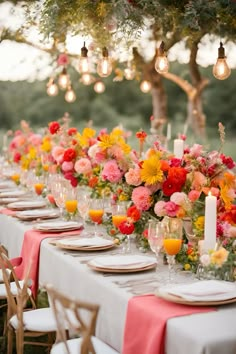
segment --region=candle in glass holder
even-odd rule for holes
[[[177,158],[182,159],[184,151],[184,141],[181,139],[175,139],[174,142],[174,154],[176,157]]]
[[[204,235],[204,249],[207,251],[211,249],[214,249],[216,244],[216,237],[217,217],[217,198],[214,196],[209,192],[209,194],[205,199],[205,214]]]

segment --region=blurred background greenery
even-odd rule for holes
[[[64,92],[60,91],[59,95],[55,97],[49,97],[46,92],[46,81],[36,81],[32,82],[22,81],[13,82],[7,81],[0,81],[0,124],[1,135],[8,130],[15,130],[19,128],[21,119],[28,121],[33,129],[38,129],[47,126],[48,122],[61,118],[65,112],[69,113],[71,120],[71,126],[75,126],[81,131],[91,120],[95,129],[106,128],[110,130],[121,123],[125,129],[133,132],[129,142],[135,145],[135,132],[141,128],[149,134],[150,126],[150,117],[152,113],[152,97],[150,93],[143,94],[140,90],[138,81],[131,81],[113,82],[111,78],[105,79],[106,91],[100,95],[94,91],[93,86],[84,86],[78,79],[78,72],[70,72],[78,99],[73,103],[67,103],[64,99]],[[236,158],[235,139],[236,127],[235,90],[236,71],[232,70],[231,76],[225,81],[216,80],[212,75],[212,67],[200,68],[203,75],[210,79],[210,83],[204,91],[203,98],[204,111],[206,115],[207,139],[204,143],[210,148],[219,148],[218,122],[222,122],[225,127],[226,135],[226,142],[224,148],[224,153]],[[187,101],[186,96],[180,88],[169,80],[164,81],[168,97],[168,118],[172,128],[172,140],[176,137],[178,133],[182,134],[187,114]],[[182,77],[187,77],[188,73],[187,66],[176,62],[171,64],[171,69]],[[202,136],[194,136],[189,128],[187,135],[187,143],[202,143]],[[0,136],[0,146],[3,140]],[[171,150],[171,141],[169,147]]]

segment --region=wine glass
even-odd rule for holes
[[[155,253],[156,257],[157,264],[158,266],[160,252],[163,246],[164,234],[164,228],[162,222],[156,220],[150,219],[148,223],[148,240],[151,250]],[[158,269],[156,266],[156,270]]]
[[[63,220],[63,216],[66,198],[67,192],[67,181],[62,179],[63,178],[58,178],[55,182],[52,189],[52,193],[56,204],[58,207],[60,211],[60,216]]]
[[[119,228],[119,226],[123,221],[127,220],[126,208],[125,205],[117,203],[118,204],[113,205],[112,208],[112,221],[113,225],[117,228]]]
[[[36,194],[40,197],[42,194],[45,188],[45,184],[43,178],[37,177],[36,178],[34,182],[34,190]]]
[[[76,188],[74,188],[70,186],[70,187],[67,188],[65,202],[65,208],[69,215],[69,219],[72,220],[77,210],[78,201],[77,200],[77,193]]]
[[[182,243],[183,230],[183,226],[182,219],[176,218],[165,217],[163,221],[164,233],[164,235],[163,246],[167,256],[168,267],[169,273],[168,278],[168,282],[171,283],[173,282],[173,277],[175,261],[175,255],[178,254],[181,249]]]
[[[85,229],[85,224],[88,213],[90,201],[90,195],[87,193],[86,192],[82,193],[80,191],[80,195],[79,193],[77,197],[78,204],[77,202],[77,207],[79,214],[81,217],[83,221],[83,225]]]
[[[98,232],[97,228],[98,224],[101,224],[103,220],[104,210],[104,203],[103,199],[90,199],[88,213],[89,217],[94,224],[95,225],[94,236],[98,236]]]

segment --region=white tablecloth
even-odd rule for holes
[[[121,352],[123,335],[127,305],[128,301],[132,295],[127,289],[119,287],[115,282],[127,279],[141,278],[153,276],[155,279],[155,271],[130,275],[115,275],[105,276],[101,273],[97,273],[89,269],[87,265],[83,263],[83,258],[70,255],[50,244],[48,238],[41,243],[39,280],[41,285],[48,283],[52,284],[67,295],[100,304],[100,308],[97,326],[97,335],[103,340],[120,352]],[[168,321],[166,335],[166,354],[236,354],[236,304],[234,305],[220,306],[217,311],[208,313],[174,318]],[[5,215],[0,215],[0,241],[8,248],[10,257],[19,257],[24,231],[32,227]],[[143,333],[143,341],[148,334],[149,333]],[[145,354],[159,354],[157,353],[142,353]]]

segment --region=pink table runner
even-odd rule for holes
[[[64,237],[66,235],[74,235],[78,234],[78,230],[65,232],[61,233],[42,233],[38,231],[34,230],[29,230],[25,232],[24,237],[23,243],[21,251],[22,262],[19,266],[15,268],[15,272],[19,279],[23,279],[30,266],[30,278],[32,281],[32,286],[31,288],[33,296],[36,297],[38,289],[38,285],[39,263],[40,249],[41,241],[47,238],[51,238],[55,237],[59,238],[60,236]]]
[[[15,216],[16,212],[16,211],[6,208],[2,208],[4,209],[0,209],[0,213],[10,216]]]
[[[153,295],[140,296],[134,297],[129,300],[127,311],[122,354],[164,354],[165,336],[166,324],[167,320],[173,317],[182,316],[212,311],[216,310],[211,307],[205,307],[187,306],[166,301]]]

